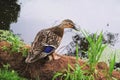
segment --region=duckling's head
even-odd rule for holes
[[[71,28],[77,30],[77,27],[76,29],[75,25],[73,21],[69,19],[66,19],[62,21],[60,25],[60,27],[64,29],[65,28]]]

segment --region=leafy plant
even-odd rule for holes
[[[28,53],[29,49],[24,47],[25,48],[21,48],[23,49],[21,50],[24,57],[26,57]]]
[[[24,45],[23,41],[21,41],[20,37],[19,37],[11,32],[10,31],[0,30],[0,41],[6,41],[10,43],[11,44],[9,52],[10,50],[11,53],[18,52],[22,52],[24,57],[25,55],[26,57],[26,55],[28,51],[28,49],[24,48],[25,43]],[[8,50],[4,45],[3,50]]]
[[[1,69],[0,70],[0,79],[3,80],[27,80],[24,78],[19,77],[17,73],[13,70]]]
[[[88,56],[88,63],[90,67],[90,71],[91,69],[90,73],[94,73],[95,71],[95,67],[99,60],[102,54],[102,53],[106,47],[107,46],[102,44],[103,37],[102,32],[100,33],[98,37],[97,38],[97,33],[94,34],[93,37],[90,37],[87,31],[82,31],[82,32],[89,43],[90,44],[89,48],[87,52]]]
[[[55,79],[60,78],[60,80],[94,80],[94,77],[91,75],[85,75],[85,71],[82,70],[79,64],[76,64],[75,69],[70,65],[68,63],[68,67],[67,71],[66,69],[64,73],[60,72],[57,72],[54,76],[52,80],[57,80]]]
[[[8,64],[5,65],[4,64],[2,69],[0,69],[0,80],[28,80],[24,78],[18,76],[18,73],[13,70],[9,70],[7,69],[11,66]]]
[[[3,67],[3,68],[8,70],[8,69],[10,66],[10,64],[6,63],[8,64],[4,64]]]
[[[79,58],[78,52],[79,54],[78,45],[79,44],[76,44],[76,58],[77,62]]]
[[[98,71],[97,72],[96,66],[99,61],[99,58],[100,60],[102,54],[104,50],[107,46],[108,45],[103,44],[103,36],[102,32],[99,34],[95,33],[92,37],[85,31],[83,32],[82,30],[82,32],[89,44],[89,47],[87,52],[86,52],[88,55],[88,60],[87,62],[89,66],[89,70],[82,70],[82,67],[84,67],[84,65],[80,66],[79,63],[76,63],[75,67],[73,68],[69,63],[68,65],[68,69],[67,69],[63,72],[57,72],[54,76],[52,80],[58,80],[56,79],[65,80],[93,80],[96,78],[93,76],[97,75]],[[107,73],[106,78],[109,80],[114,79],[110,76],[112,76],[112,73],[114,69],[115,62],[116,56],[114,55],[115,56],[110,59],[109,71]],[[76,45],[76,61],[78,62],[79,57],[78,56],[78,45]],[[88,75],[85,75],[86,74]]]
[[[114,54],[114,56],[110,58],[109,69],[109,75],[112,76],[112,73],[114,69],[115,62],[116,58],[116,54]]]
[[[1,47],[3,51],[7,51],[8,49],[8,47],[4,46],[2,47]]]
[[[85,75],[86,71],[84,69],[84,71],[80,68],[84,67],[84,65],[82,66],[79,65],[78,60],[79,59],[78,52],[78,45],[76,45],[76,61],[75,68],[73,68],[69,63],[68,65],[68,69],[67,69],[63,72],[58,72],[54,74],[56,75],[54,75],[52,80],[57,80],[55,79],[60,78],[60,80],[94,80],[94,76],[92,75]]]

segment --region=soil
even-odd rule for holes
[[[1,48],[4,45],[8,45],[9,48],[10,45],[8,43],[4,42],[0,42],[0,67],[1,69],[3,66],[3,64],[7,64],[7,63],[11,65],[10,68],[11,69],[13,69],[18,72],[20,76],[27,78],[29,80],[35,80],[36,78],[41,80],[52,80],[53,75],[57,72],[59,71],[59,72],[63,71],[68,68],[68,64],[69,64],[74,67],[75,63],[76,63],[76,59],[75,57],[67,56],[60,56],[61,58],[57,60],[47,61],[46,59],[42,59],[34,63],[29,64],[25,63],[26,56],[25,58],[24,56],[23,58],[22,53],[11,53],[10,55],[9,51],[3,51]],[[95,73],[94,75],[96,79],[97,80],[107,80],[106,78],[108,70],[109,69],[106,63],[104,62],[99,62],[96,67],[97,71],[98,71],[96,75]],[[120,72],[116,71],[113,71],[112,76],[118,79],[119,80],[120,80]],[[80,65],[84,65],[86,63],[83,60],[79,59],[79,63]],[[83,70],[84,70],[88,69],[89,71],[89,66],[87,65],[85,66],[84,66]]]

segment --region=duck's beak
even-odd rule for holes
[[[73,28],[74,30],[78,31],[78,30],[74,25]]]

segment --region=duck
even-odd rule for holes
[[[51,27],[52,28],[43,29],[38,32],[32,44],[31,43],[31,47],[30,52],[29,52],[27,57],[25,61],[27,63],[32,63],[44,58],[48,56],[50,56],[55,60],[59,58],[58,55],[56,55],[54,54],[56,49],[59,47],[61,40],[64,34],[64,29],[67,28],[71,28],[75,30],[77,30],[76,26],[75,28],[75,24],[72,20],[68,19],[66,19],[62,21],[59,25]]]

